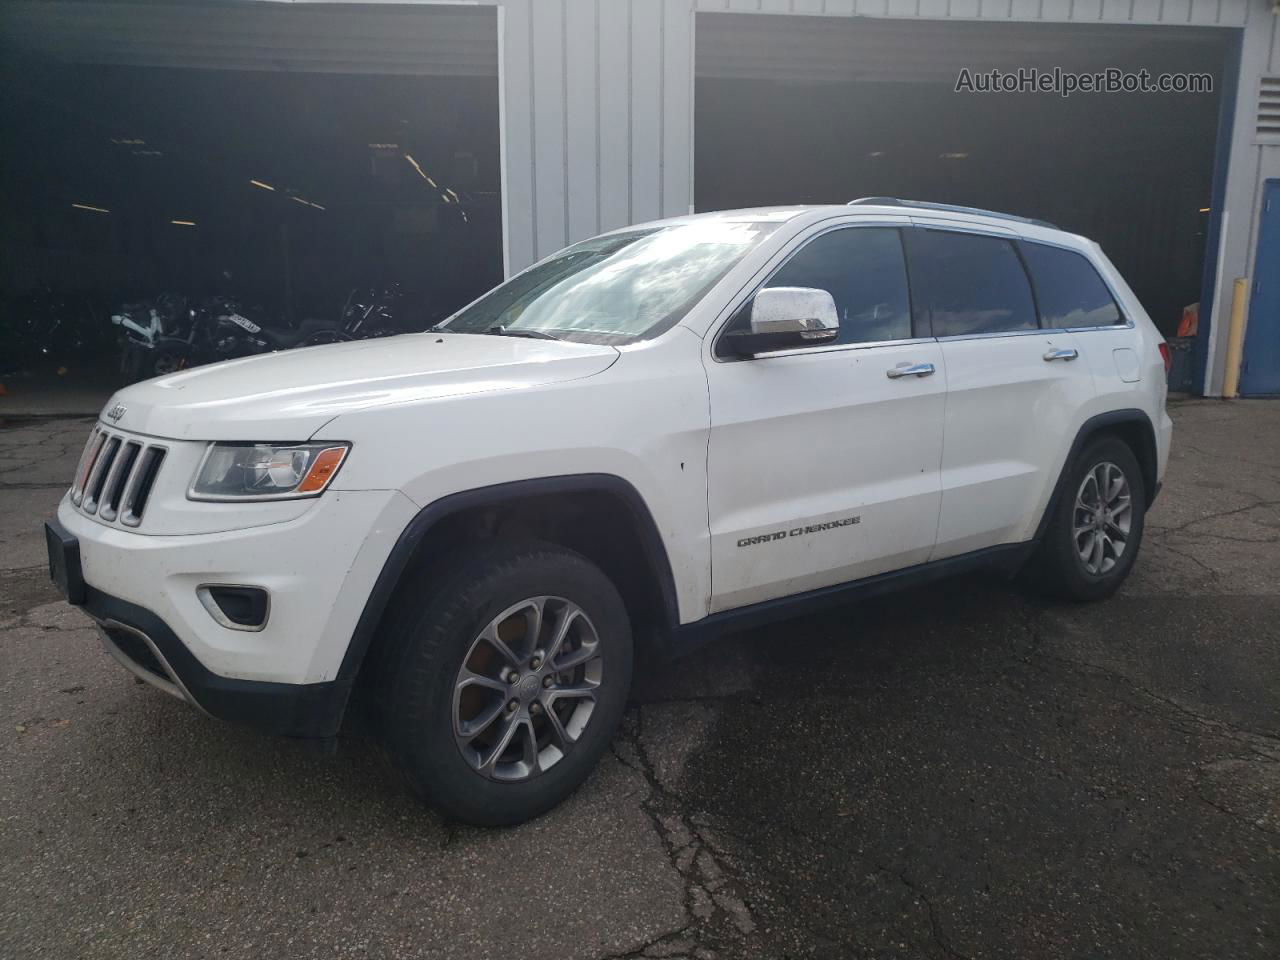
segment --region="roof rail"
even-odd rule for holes
[[[847,205],[864,205],[895,206],[926,210],[942,211],[1009,220],[1054,229],[1061,229],[1054,224],[1047,221],[966,206],[900,199],[891,197],[864,197],[849,201]]]

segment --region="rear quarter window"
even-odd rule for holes
[[[1074,251],[1028,241],[1020,241],[1019,245],[1033,283],[1043,326],[1047,328],[1069,328],[1113,325],[1122,322],[1123,316],[1109,289],[1091,262],[1083,255]]]

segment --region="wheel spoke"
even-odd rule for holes
[[[506,725],[489,754],[483,761],[480,768],[483,772],[492,773],[498,760],[510,745],[520,726],[520,721],[513,716],[508,718]]]
[[[1090,554],[1089,564],[1091,571],[1095,573],[1100,572],[1103,556],[1104,537],[1099,533],[1095,535]]]
[[[475,673],[464,666],[460,671],[458,680],[455,687],[460,690],[468,686],[477,686],[489,690],[496,691],[505,695],[508,688],[506,684],[500,680]]]
[[[1109,464],[1107,466],[1111,486],[1108,488],[1106,500],[1107,505],[1112,504],[1126,492],[1126,481],[1123,473],[1117,468]]]
[[[1091,511],[1101,501],[1101,490],[1099,482],[1098,470],[1095,468],[1086,478],[1080,492],[1080,498]],[[1093,495],[1092,502],[1084,501],[1085,494],[1089,491],[1091,486]]]
[[[570,671],[598,657],[599,653],[599,645],[597,641],[584,642],[579,648],[566,654],[552,664],[557,671]]]
[[[539,753],[536,734],[531,720],[526,718],[518,723],[522,733],[522,758],[528,769],[525,773],[526,777],[538,772],[540,768],[539,759]]]
[[[567,752],[568,748],[575,742],[575,738],[567,731],[554,708],[554,701],[546,707],[545,714],[553,742],[563,752]]]
[[[574,622],[582,615],[582,611],[576,605],[567,605],[557,620],[553,636],[546,648],[546,661],[554,662]]]
[[[1093,551],[1094,544],[1097,538],[1097,531],[1091,528],[1088,532],[1088,537],[1084,544],[1077,543],[1077,552],[1082,562],[1088,568]]]
[[[484,712],[471,720],[463,721],[459,719],[455,725],[457,736],[465,742],[469,742],[488,729],[498,717],[506,712],[506,700],[500,698]]]
[[[498,635],[497,627],[500,621],[495,621],[489,625],[481,635],[480,638],[499,654],[506,662],[509,667],[519,668],[523,662]]]
[[[522,652],[527,655],[539,648],[544,619],[545,597],[531,599],[525,612],[526,620],[525,648]]]
[[[551,702],[562,699],[587,699],[594,700],[599,685],[590,681],[571,686],[553,687],[547,693],[547,700]]]

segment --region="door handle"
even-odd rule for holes
[[[1044,360],[1049,362],[1057,360],[1068,361],[1075,360],[1078,356],[1078,350],[1074,348],[1052,348],[1042,356]]]
[[[935,372],[935,366],[931,363],[901,363],[887,370],[886,375],[892,379],[896,379],[907,376],[923,377],[931,375]]]

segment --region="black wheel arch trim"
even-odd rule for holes
[[[447,495],[423,507],[401,533],[383,566],[367,599],[338,672],[337,679],[350,685],[361,667],[390,601],[403,575],[419,546],[442,520],[461,511],[529,497],[594,492],[616,495],[626,506],[637,531],[645,554],[644,560],[654,575],[661,597],[663,621],[668,631],[674,631],[679,622],[675,583],[667,551],[648,506],[632,484],[617,475],[592,473],[536,478],[491,485]]]
[[[1088,442],[1098,434],[1118,425],[1137,424],[1143,428],[1144,445],[1147,449],[1135,450],[1134,454],[1143,472],[1144,489],[1147,495],[1146,508],[1153,503],[1161,488],[1158,478],[1158,458],[1155,429],[1147,412],[1136,408],[1109,411],[1093,416],[1084,422],[1078,430],[1061,469],[1053,490],[1036,530],[1033,540],[1036,544],[1042,540],[1066,486],[1069,471]]]

